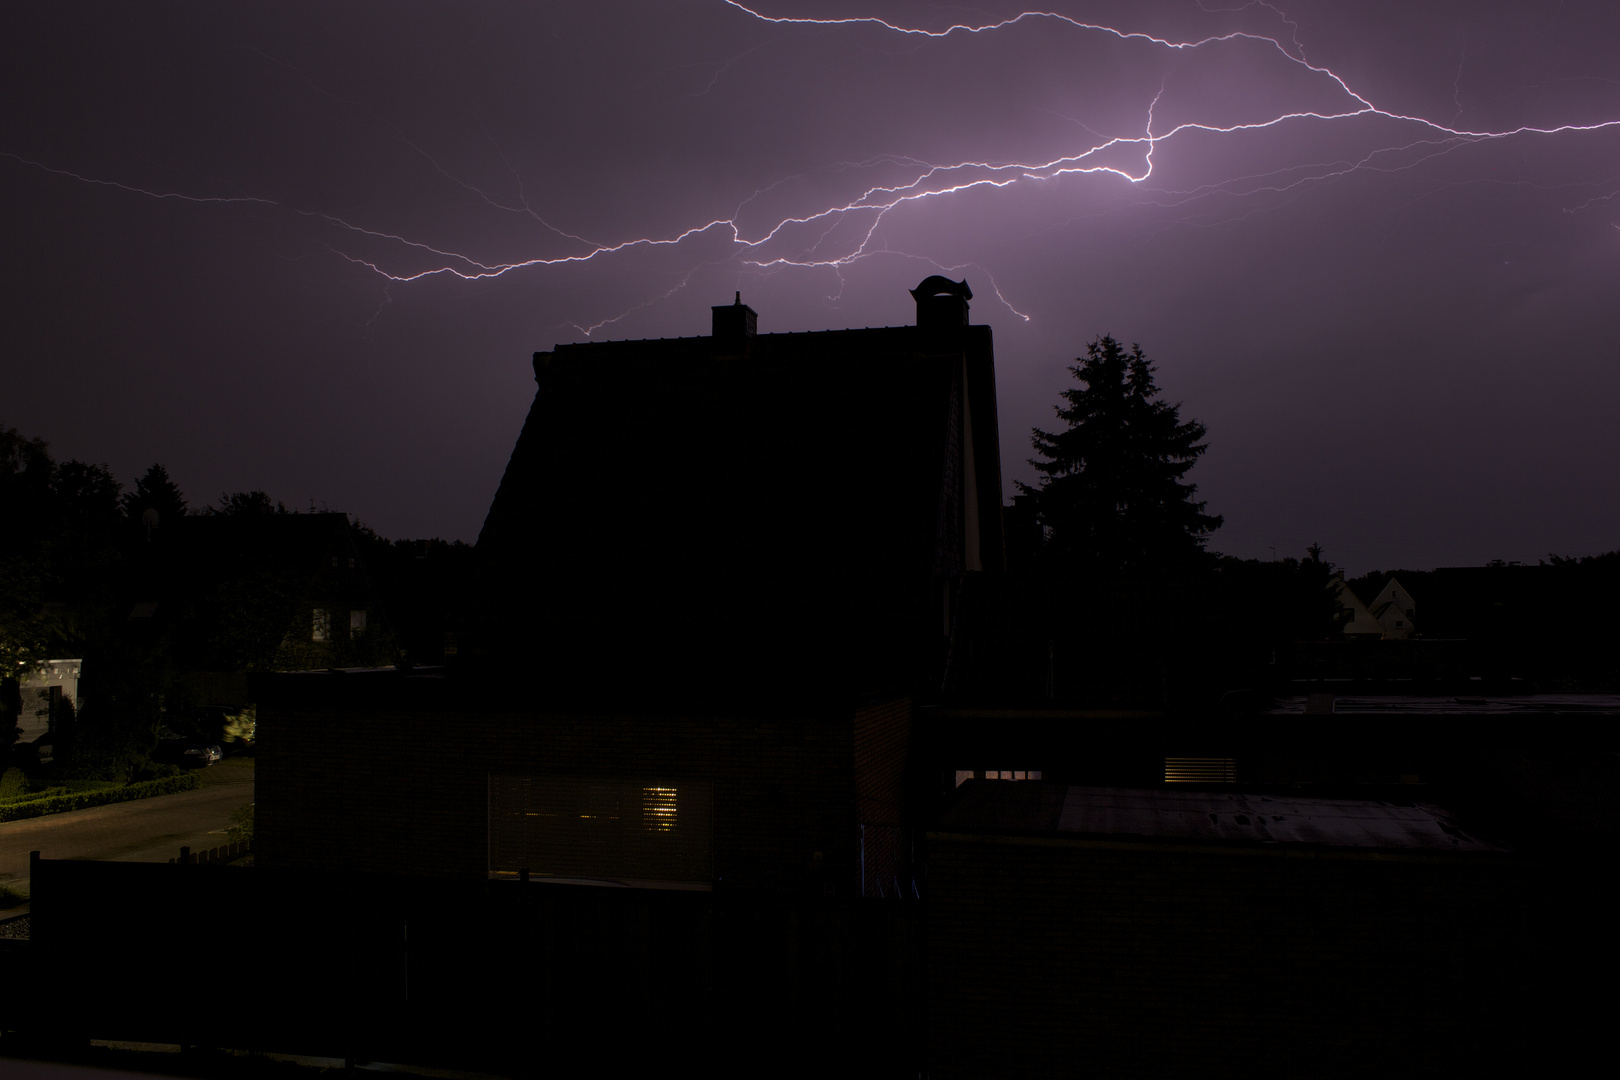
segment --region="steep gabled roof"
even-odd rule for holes
[[[614,650],[643,662],[650,651],[722,652],[757,663],[761,652],[825,647],[864,649],[905,637],[940,577],[1001,559],[1000,486],[990,328],[963,325],[951,333],[908,327],[563,345],[534,357],[538,392],[478,541],[485,582],[478,624],[497,653],[518,641],[567,648],[596,637],[595,651]],[[962,456],[972,426],[971,470]]]

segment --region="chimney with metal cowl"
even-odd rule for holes
[[[733,304],[713,307],[712,335],[716,340],[731,341],[739,341],[756,336],[757,314],[749,307],[741,302],[739,290]]]
[[[910,291],[917,304],[917,327],[929,331],[947,331],[968,325],[969,301],[973,295],[965,280],[956,282],[940,275],[933,275],[924,280],[918,287]]]

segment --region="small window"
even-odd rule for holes
[[[713,782],[655,779],[635,780],[491,775],[489,779],[489,865],[494,874],[530,871],[537,877],[603,881],[642,886],[678,883],[706,886],[713,880],[712,838],[714,809]]]
[[[349,621],[350,638],[358,638],[364,635],[367,624],[367,613],[365,609],[350,610]]]
[[[1237,780],[1235,758],[1166,757],[1164,769],[1164,779],[1166,783],[1233,783]]]
[[[330,640],[330,612],[324,609],[314,609],[312,627],[312,641],[322,642]]]

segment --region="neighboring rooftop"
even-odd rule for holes
[[[1420,804],[1203,791],[1072,786],[979,780],[964,783],[940,827],[947,832],[1004,832],[1247,844],[1281,844],[1331,848],[1481,852],[1505,850],[1464,833],[1441,809]]]
[[[1279,698],[1267,713],[1274,715],[1292,715],[1316,712],[1453,716],[1462,715],[1515,715],[1538,714],[1620,715],[1620,693],[1546,693],[1515,695],[1447,696],[1350,694],[1338,695],[1325,687],[1323,693]],[[1331,697],[1331,710],[1320,708],[1314,699]]]

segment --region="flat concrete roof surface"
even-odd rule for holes
[[[1448,716],[1559,714],[1620,716],[1620,693],[1567,693],[1452,695],[1392,694],[1337,692],[1329,682],[1320,686],[1320,694],[1281,697],[1266,713],[1270,715],[1305,714],[1312,697],[1331,697],[1331,711],[1335,713],[1431,715]]]
[[[1331,799],[1220,791],[1064,786],[1030,782],[968,781],[959,791],[957,802],[941,821],[945,831],[1004,831],[1201,842],[1303,845],[1323,847],[1416,851],[1506,851],[1463,831],[1438,807],[1370,800]]]

